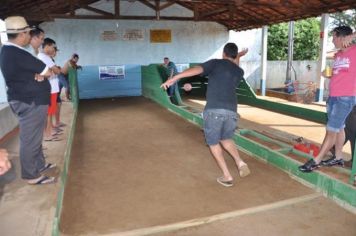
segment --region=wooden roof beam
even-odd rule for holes
[[[160,7],[160,0],[155,0],[155,8],[156,16],[156,20],[160,20],[160,9],[159,11]]]
[[[202,4],[200,3],[205,3],[210,4],[208,3],[221,4],[228,4],[235,3],[237,5],[242,5],[247,0],[177,0],[177,2],[186,3],[190,3],[194,4],[197,3]]]
[[[156,11],[156,6],[152,4],[147,0],[138,0],[139,2]]]
[[[198,3],[194,4],[194,10],[193,8],[194,16],[194,20],[197,21],[198,21],[198,20],[200,16],[200,14],[198,8],[198,4],[196,4]]]
[[[92,12],[97,13],[101,15],[109,16],[113,16],[115,15],[109,12],[105,11],[92,7],[88,5],[77,4],[77,6],[84,9]]]
[[[172,1],[170,1],[164,4],[162,4],[159,8],[159,10],[162,10],[171,6],[172,5],[173,5],[178,1],[174,0]]]
[[[218,9],[211,11],[210,11],[206,13],[201,14],[200,17],[202,19],[210,17],[215,15],[224,13],[228,11],[229,11],[229,9],[225,7]]]
[[[115,0],[114,6],[115,10],[115,14],[114,12],[115,17],[121,16],[120,15],[120,0]]]
[[[99,19],[97,20],[106,19],[116,19],[135,20],[156,20],[156,16],[137,16],[131,15],[133,16],[120,15],[119,17],[115,17],[115,15],[108,16],[106,15],[78,15],[72,16],[68,14],[50,14],[49,16],[52,18],[74,19]],[[161,15],[160,20],[168,20],[187,21],[192,21],[195,19],[192,17],[174,17],[166,16],[162,16]],[[40,21],[41,20],[38,16],[36,20]]]
[[[74,1],[76,0],[69,0],[70,10],[70,15],[73,16],[75,15],[75,2]]]

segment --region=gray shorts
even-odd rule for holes
[[[204,124],[204,131],[206,142],[209,146],[218,144],[222,140],[231,139],[233,136],[236,129],[237,123],[237,113],[229,110],[221,109],[207,109],[209,110],[204,110],[203,114]]]

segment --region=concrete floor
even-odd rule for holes
[[[13,167],[8,173],[0,177],[0,236],[47,236],[51,235],[56,206],[57,196],[59,188],[59,183],[49,185],[31,186],[21,179],[20,174],[20,166],[18,153],[19,139],[17,130],[7,137],[7,138],[0,143],[1,148],[5,148],[9,151],[11,160]],[[51,163],[56,163],[58,167],[49,174],[57,176],[63,165],[63,159],[69,127],[68,125],[61,136],[62,141],[49,143],[44,141],[44,152],[47,157],[46,160]],[[63,103],[62,110],[62,121],[70,125],[72,113],[71,103]]]
[[[204,142],[203,135],[199,128],[145,98],[120,99],[82,102],[77,124],[68,182],[64,200],[61,230],[63,236],[84,235],[200,235],[289,235],[356,235],[356,219],[354,215],[313,190],[297,182],[281,171],[249,156],[242,154],[252,171],[250,176],[242,179],[237,176],[236,169],[231,159],[227,158],[229,167],[235,178],[235,186],[228,189],[217,184],[215,180],[220,174]],[[10,149],[15,167],[10,173],[0,180],[1,199],[0,204],[0,236],[33,236],[51,235],[51,230],[59,184],[43,186],[29,186],[20,179],[17,152],[18,146],[17,137],[13,136],[0,146]],[[46,154],[50,162],[56,162],[62,168],[66,140],[59,142],[46,144]],[[64,122],[69,124],[72,111],[69,103],[64,105],[63,114]],[[274,124],[280,127],[282,136],[285,125]],[[68,128],[62,138],[67,136]],[[253,127],[257,127],[257,121]]]

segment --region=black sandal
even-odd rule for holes
[[[56,164],[48,163],[46,164],[45,165],[39,172],[42,173],[49,169],[56,167]]]
[[[49,184],[54,183],[56,182],[56,178],[54,177],[50,177],[42,175],[36,182],[32,183],[28,182],[28,184],[33,185],[38,185]]]

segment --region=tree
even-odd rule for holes
[[[288,24],[286,23],[279,23],[281,24],[272,25],[268,30],[268,40],[267,45],[268,43],[267,59],[270,60],[285,60],[287,59],[288,51]]]
[[[354,29],[356,29],[356,9],[352,9],[354,10],[349,10],[342,12],[335,13],[330,15],[331,18],[333,19],[332,24],[332,25],[336,27],[342,25],[348,25]]]
[[[318,58],[320,42],[320,20],[314,18],[310,18],[304,20],[296,21],[294,31],[294,49],[293,60],[314,60]],[[287,60],[288,50],[288,23],[282,23],[273,25],[269,28],[268,39],[268,45],[267,60]]]

